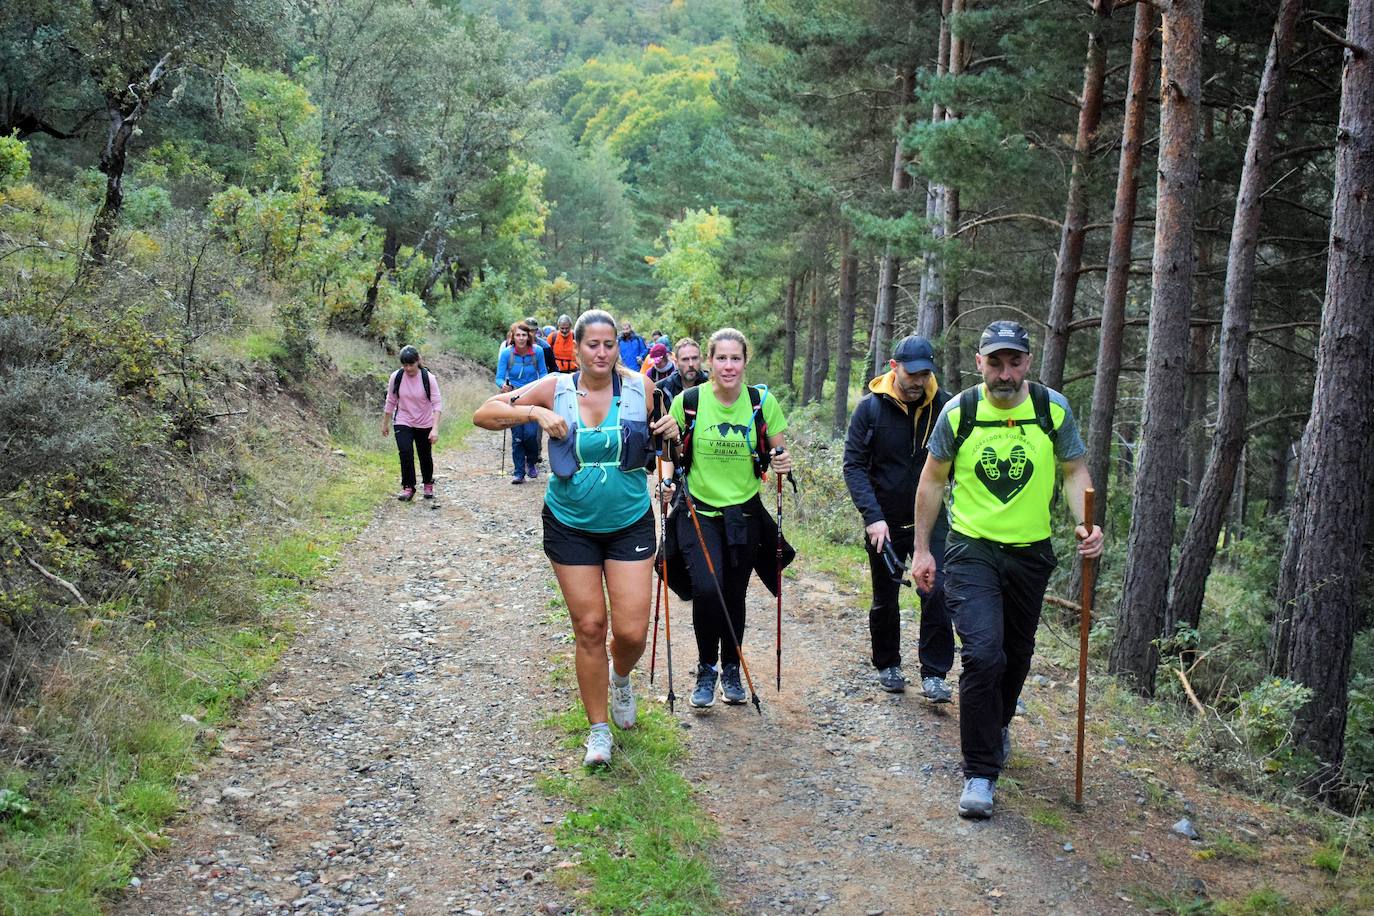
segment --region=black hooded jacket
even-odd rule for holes
[[[927,456],[927,443],[942,410],[950,395],[939,389],[933,378],[921,402],[913,404],[902,402],[895,394],[890,372],[870,382],[870,390],[857,405],[849,423],[843,459],[843,475],[852,500],[862,515],[864,526],[885,520],[892,530],[913,525],[915,517],[915,498],[921,472]]]

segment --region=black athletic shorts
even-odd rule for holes
[[[587,532],[564,525],[556,519],[546,504],[542,512],[544,552],[552,562],[564,565],[602,565],[606,560],[635,561],[654,557],[656,542],[654,518],[652,507],[637,521],[617,531],[602,533]]]

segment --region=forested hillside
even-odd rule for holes
[[[80,893],[108,893],[178,807],[174,781],[207,749],[176,731],[185,701],[225,722],[289,638],[293,603],[359,521],[391,461],[371,427],[384,370],[407,342],[491,369],[510,322],[599,308],[678,339],[736,325],[753,340],[751,380],[767,381],[797,418],[810,529],[837,544],[858,545],[861,528],[840,482],[836,438],[897,339],[914,332],[934,340],[945,390],[974,384],[973,341],[989,320],[1013,317],[1031,328],[1038,379],[1068,395],[1082,427],[1108,546],[1097,591],[1093,660],[1164,715],[1198,716],[1186,760],[1254,794],[1360,815],[1374,770],[1374,401],[1374,228],[1368,208],[1374,164],[1374,2],[1370,0],[907,0],[113,0],[0,4],[0,650],[7,658],[0,683],[0,902],[33,908],[32,882],[85,881]],[[262,538],[308,511],[336,515],[337,531]],[[1077,604],[1060,598],[1045,616],[1076,620]],[[1050,591],[1079,594],[1066,567]]]

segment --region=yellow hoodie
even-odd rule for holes
[[[886,395],[906,413],[910,416],[910,408],[914,406],[927,416],[917,418],[917,423],[922,427],[919,435],[920,447],[925,448],[935,423],[936,415],[932,409],[939,386],[937,377],[933,372],[927,378],[924,391],[925,397],[919,404],[912,405],[904,401],[896,386],[895,371],[889,368],[889,371],[871,380],[868,386],[870,391],[876,394]]]

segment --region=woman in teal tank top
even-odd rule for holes
[[[652,591],[656,537],[645,466],[653,457],[649,435],[678,439],[679,427],[670,415],[650,424],[643,378],[624,372],[619,365],[618,327],[611,314],[593,309],[579,317],[573,333],[580,370],[573,374],[553,374],[513,392],[498,394],[483,404],[474,415],[474,424],[486,429],[501,429],[536,421],[549,436],[550,478],[543,511],[544,546],[563,593],[576,638],[575,665],[582,702],[590,725],[584,764],[609,765],[613,743],[607,716],[621,729],[635,725],[637,708],[629,677],[645,648]],[[609,629],[611,665],[606,664]]]

